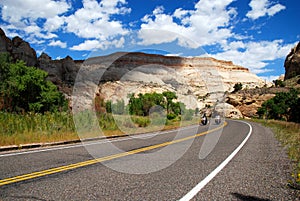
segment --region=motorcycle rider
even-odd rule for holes
[[[201,123],[204,125],[206,125],[208,121],[206,114],[204,113],[201,119]]]

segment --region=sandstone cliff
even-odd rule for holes
[[[125,53],[120,52],[111,55],[93,58],[87,60],[83,63],[78,75],[77,90],[85,92],[90,91],[88,85],[89,85],[100,93],[105,99],[114,101],[122,99],[127,103],[128,99],[128,94],[148,93],[155,92],[172,91],[176,93],[178,97],[178,101],[183,102],[189,108],[198,108],[202,109],[208,106],[214,106],[215,104],[224,102],[224,96],[226,91],[232,91],[235,83],[241,82],[245,88],[250,88],[261,87],[265,85],[264,81],[255,75],[249,72],[249,70],[243,67],[235,65],[232,62],[217,60],[213,58],[202,58],[198,57],[190,58],[157,55],[141,53]],[[232,117],[242,117],[240,112],[228,104],[223,105],[218,107],[227,110],[225,113]],[[92,101],[82,100],[81,106],[91,104]],[[99,84],[97,89],[95,88],[95,84]]]
[[[300,75],[300,42],[293,48],[292,48],[290,52],[287,56],[284,64],[285,70],[285,80],[292,78],[298,75]]]

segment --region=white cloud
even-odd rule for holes
[[[54,40],[50,42],[49,45],[50,46],[57,46],[62,48],[66,48],[67,47],[67,43],[57,40],[56,41]]]
[[[266,80],[268,82],[273,82],[271,81],[279,79],[280,76],[276,75],[272,75],[268,76],[258,76],[264,80]]]
[[[232,21],[237,14],[235,8],[227,8],[234,0],[215,1],[209,0],[201,0],[195,5],[194,10],[183,10],[180,8],[175,10],[173,14],[164,14],[163,7],[158,7],[153,11],[151,15],[145,15],[142,20],[143,22],[139,31],[138,36],[142,41],[141,44],[149,45],[150,44],[156,44],[170,42],[178,40],[179,45],[194,48],[205,45],[210,45],[218,43],[221,41],[233,36],[230,25],[231,19]]]
[[[49,32],[52,32],[57,30],[62,27],[62,26],[64,23],[64,17],[56,16],[55,16],[51,18],[47,18],[47,19],[44,25],[44,29]]]
[[[37,26],[36,20],[40,19],[45,19],[52,18],[56,16],[66,12],[70,9],[70,5],[64,0],[60,0],[56,1],[52,0],[42,0],[44,1],[38,0],[2,0],[0,4],[2,9],[1,13],[2,15],[2,19],[7,22],[19,28],[25,28],[29,25],[33,26]],[[30,34],[32,30],[29,30],[29,32]]]
[[[249,68],[251,72],[256,73],[262,73],[271,71],[273,70],[264,68],[271,62],[277,59],[284,58],[286,57],[290,50],[295,44],[283,44],[283,40],[276,40],[272,41],[250,42],[245,43],[241,41],[237,41],[224,45],[223,49],[224,51],[210,56],[224,60],[231,60],[236,64],[245,67]]]
[[[79,37],[93,41],[101,41],[102,46],[100,47],[104,48],[109,44],[113,44],[114,46],[118,46],[117,39],[129,33],[129,32],[120,21],[113,18],[114,14],[123,15],[132,11],[123,5],[126,5],[126,0],[103,0],[99,2],[95,0],[83,0],[82,3],[83,7],[71,12],[71,0],[13,0],[1,0],[0,4],[2,19],[7,25],[3,25],[2,28],[11,34],[16,33],[24,38],[31,39],[29,42],[46,39],[47,40],[59,37],[56,33],[60,31],[67,33],[72,33]],[[56,40],[50,41],[50,45],[65,48],[66,44]],[[104,40],[108,40],[107,44],[105,44]],[[90,45],[89,41],[87,45]]]
[[[119,4],[126,2],[123,0],[112,0],[114,1],[103,0],[99,3],[93,0],[83,0],[83,8],[79,9],[73,14],[65,18],[66,26],[66,31],[73,33],[80,37],[84,38],[105,40],[109,40],[119,35],[125,35],[129,32],[123,26],[122,22],[115,20],[111,19],[111,15],[118,14],[123,14],[131,10],[124,7],[120,7]]]
[[[252,1],[248,4],[251,8],[251,10],[245,15],[249,18],[255,20],[261,17],[263,17],[267,15],[269,16],[273,16],[274,15],[282,10],[284,10],[286,7],[280,4],[275,4],[275,5],[270,2],[268,1],[270,0],[250,0]]]
[[[97,49],[100,49],[105,50],[109,48],[110,47],[114,47],[118,48],[123,47],[123,46],[125,42],[124,36],[119,39],[115,39],[111,41],[107,40],[101,41],[96,39],[94,40],[87,40],[82,43],[78,45],[76,45],[70,48],[72,50],[81,51],[86,50],[84,51],[89,51]]]

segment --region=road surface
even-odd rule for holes
[[[238,121],[227,120],[227,125],[219,130],[214,126],[212,131],[207,131],[209,126],[190,126],[177,131],[139,135],[135,137],[125,137],[116,139],[87,142],[84,146],[80,144],[39,149],[0,153],[0,200],[151,200],[255,200],[259,201],[272,200],[297,200],[295,192],[286,186],[289,178],[290,164],[285,153],[273,136],[270,130],[254,123],[246,123]],[[218,140],[212,151],[205,157],[199,154],[209,136]],[[218,170],[222,164],[225,166]],[[222,135],[218,139],[218,133]]]

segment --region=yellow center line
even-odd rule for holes
[[[126,156],[135,154],[163,147],[181,142],[201,136],[211,133],[220,129],[226,126],[228,122],[223,122],[225,123],[221,126],[205,132],[199,133],[195,135],[171,141],[146,147],[137,149],[130,151],[112,155],[100,158],[93,159],[73,164],[58,167],[40,171],[13,177],[0,180],[0,186],[1,186],[18,182],[27,180],[44,176],[61,172],[78,168],[98,163],[115,159],[120,158]]]

